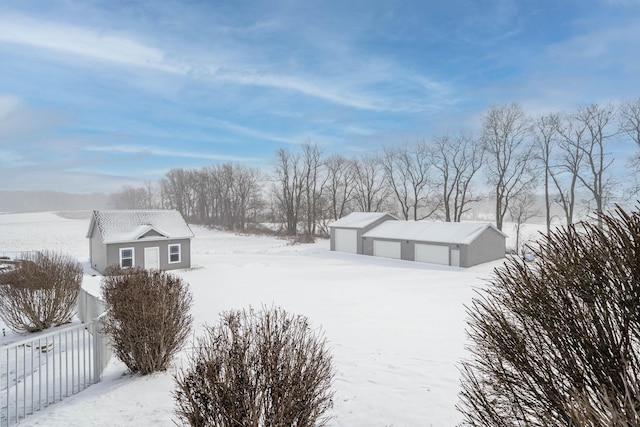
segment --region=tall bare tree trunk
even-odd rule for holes
[[[496,211],[495,215],[496,227],[502,231],[504,217],[508,210],[511,199],[527,189],[536,180],[532,168],[533,145],[529,140],[531,127],[529,121],[521,107],[517,104],[493,106],[483,117],[483,144],[486,154],[489,182],[494,186]]]
[[[551,176],[551,166],[552,154],[555,142],[559,132],[560,120],[559,114],[551,114],[541,117],[535,122],[534,129],[535,140],[540,152],[538,158],[542,163],[544,170],[544,187],[545,209],[546,230],[547,234],[550,232],[551,220],[550,180]]]
[[[573,120],[585,126],[587,133],[583,143],[577,147],[583,153],[585,167],[577,177],[591,193],[596,206],[596,214],[598,226],[602,229],[602,216],[609,191],[607,171],[613,162],[606,153],[606,145],[608,140],[618,132],[612,128],[612,123],[615,113],[615,108],[610,104],[602,106],[594,103],[580,107],[573,116]]]

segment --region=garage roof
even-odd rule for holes
[[[363,237],[378,238],[396,240],[406,240],[424,242],[466,244],[470,243],[486,230],[490,228],[503,235],[505,234],[489,223],[451,222],[406,221],[386,221],[363,235]]]
[[[391,219],[397,220],[392,214],[381,212],[353,212],[346,216],[341,218],[334,222],[330,224],[329,223],[329,227],[344,228],[363,228],[384,217],[387,216]]]

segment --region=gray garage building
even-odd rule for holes
[[[360,214],[353,217],[347,216],[331,225],[331,250],[347,252],[460,267],[467,267],[503,258],[506,251],[506,235],[489,223],[458,222],[400,221],[387,214],[379,214],[375,221],[373,216],[364,216]],[[338,230],[352,230],[348,232],[334,233]]]
[[[359,254],[363,254],[362,243],[362,236],[363,234],[386,221],[398,219],[391,214],[376,212],[354,212],[330,224],[329,223],[330,233],[330,250]]]

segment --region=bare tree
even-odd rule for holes
[[[601,106],[593,103],[578,108],[577,112],[572,116],[572,120],[586,128],[586,138],[582,139],[584,143],[576,147],[583,153],[583,167],[578,177],[581,183],[590,191],[596,206],[595,211],[597,215],[598,227],[602,226],[602,215],[609,192],[610,179],[606,173],[613,162],[609,157],[606,148],[607,141],[614,136],[618,131],[612,127],[616,109],[610,104]]]
[[[261,177],[259,170],[245,167],[237,164],[226,163],[209,169],[211,185],[211,196],[215,201],[213,206],[215,218],[212,222],[227,229],[244,230],[249,222],[256,222],[257,213],[261,204],[261,199],[259,181]]]
[[[529,140],[531,126],[529,121],[520,105],[516,104],[493,106],[483,117],[483,131],[482,140],[486,155],[486,161],[489,183],[493,185],[495,190],[496,216],[496,227],[502,231],[504,217],[508,211],[511,200],[529,186],[535,179],[532,160],[533,154],[533,145]]]
[[[556,113],[552,113],[547,115],[539,117],[534,124],[534,137],[537,147],[540,151],[537,157],[542,164],[544,169],[544,188],[545,210],[546,227],[547,233],[550,231],[551,217],[550,179],[552,179],[552,158],[553,152],[560,130],[560,115]]]
[[[262,175],[258,169],[247,168],[236,164],[233,168],[234,177],[233,182],[231,203],[233,207],[232,212],[232,228],[237,229],[244,230],[249,222],[256,223],[257,217],[262,205],[262,197],[260,193],[259,181]]]
[[[385,179],[396,198],[401,213],[401,217],[405,220],[409,220],[409,214],[412,203],[410,197],[409,180],[407,179],[408,171],[401,163],[399,151],[398,148],[384,148],[383,156],[380,158],[380,162],[384,169],[384,175]]]
[[[136,188],[129,186],[123,186],[120,191],[113,193],[109,196],[109,205],[115,209],[143,209],[148,208],[148,198],[147,189],[143,187]]]
[[[583,123],[572,120],[572,116],[564,116],[558,129],[560,137],[557,146],[557,151],[550,175],[557,191],[558,197],[557,201],[564,211],[567,225],[573,224],[576,205],[576,189],[578,184],[580,171],[583,160],[584,154],[581,148],[584,144],[584,140],[586,136],[586,127]]]
[[[637,148],[640,148],[640,98],[633,101],[629,101],[621,103],[619,118],[619,124],[620,132],[628,137],[631,141],[635,143]],[[630,163],[633,169],[634,175],[634,182],[631,187],[629,192],[632,197],[636,197],[640,190],[640,186],[638,183],[638,175],[640,175],[640,153],[636,153]]]
[[[341,155],[335,154],[326,159],[326,164],[328,180],[324,190],[329,203],[329,208],[331,219],[336,220],[342,217],[347,213],[350,204],[353,199],[354,187],[354,180],[355,180],[352,162]]]
[[[159,208],[158,191],[155,186],[153,181],[145,180],[144,183],[144,187],[146,191],[146,204],[145,209],[155,209]]]
[[[303,175],[302,182],[303,186],[306,211],[305,234],[315,235],[320,207],[320,202],[322,197],[322,193],[327,182],[328,177],[324,169],[324,160],[322,156],[322,152],[316,143],[311,143],[309,140],[302,144],[302,159]]]
[[[178,210],[192,222],[230,229],[244,230],[248,224],[257,220],[257,215],[263,204],[260,184],[261,174],[259,170],[232,163],[226,163],[203,168],[199,170],[172,169],[161,182],[163,207]]]
[[[222,204],[222,178],[220,175],[221,165],[206,167],[194,172],[196,176],[194,184],[195,186],[195,192],[197,220],[201,224],[226,227],[222,222],[221,208]]]
[[[175,168],[167,172],[165,176],[161,181],[162,193],[164,200],[163,206],[169,208],[178,210],[185,218],[189,219],[193,213],[194,201],[192,184],[194,180],[191,171],[179,168]]]
[[[636,144],[639,149],[640,147],[640,98],[633,101],[622,102],[620,109],[620,131],[628,136],[628,138]]]
[[[278,149],[276,153],[275,170],[275,183],[273,189],[273,193],[275,197],[278,216],[285,225],[287,235],[295,236],[297,233],[301,210],[303,193],[302,172],[302,168],[300,156],[283,149]]]
[[[539,211],[536,207],[535,202],[535,195],[532,187],[529,187],[513,198],[509,206],[509,212],[511,220],[515,225],[516,231],[516,238],[515,249],[519,254],[521,251],[521,246],[522,226],[530,219],[539,215]]]
[[[354,173],[354,199],[358,208],[364,212],[377,212],[381,211],[387,199],[389,192],[384,177],[384,170],[381,164],[379,157],[375,155],[365,155],[361,157],[354,159],[352,165]]]
[[[422,141],[414,144],[407,144],[384,148],[381,163],[385,172],[385,178],[397,200],[403,217],[406,221],[411,218],[415,220],[423,219],[432,215],[439,206],[438,199],[434,196],[436,192],[435,186],[430,173],[433,164],[431,151],[426,143]]]
[[[453,137],[447,135],[436,137],[434,141],[434,149],[433,164],[440,174],[440,189],[442,193],[442,204],[445,214],[445,221],[452,221],[457,222],[461,221],[462,215],[470,209],[467,205],[478,200],[472,196],[471,185],[477,173],[481,168],[484,154],[482,145],[467,132],[461,131]]]
[[[211,204],[212,200],[208,197],[209,195],[207,190],[208,186],[208,177],[207,169],[205,168],[193,172],[194,178],[192,183],[194,192],[195,202],[195,210],[194,214],[195,216],[192,221],[203,224],[209,224],[209,219],[211,215]]]

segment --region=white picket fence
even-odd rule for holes
[[[0,347],[0,427],[10,426],[39,410],[83,390],[91,385],[100,381],[103,372],[111,356],[111,346],[108,338],[102,331],[101,316],[104,316],[104,304],[97,298],[82,290],[78,299],[78,316],[84,323],[73,326],[55,328],[59,330]]]

